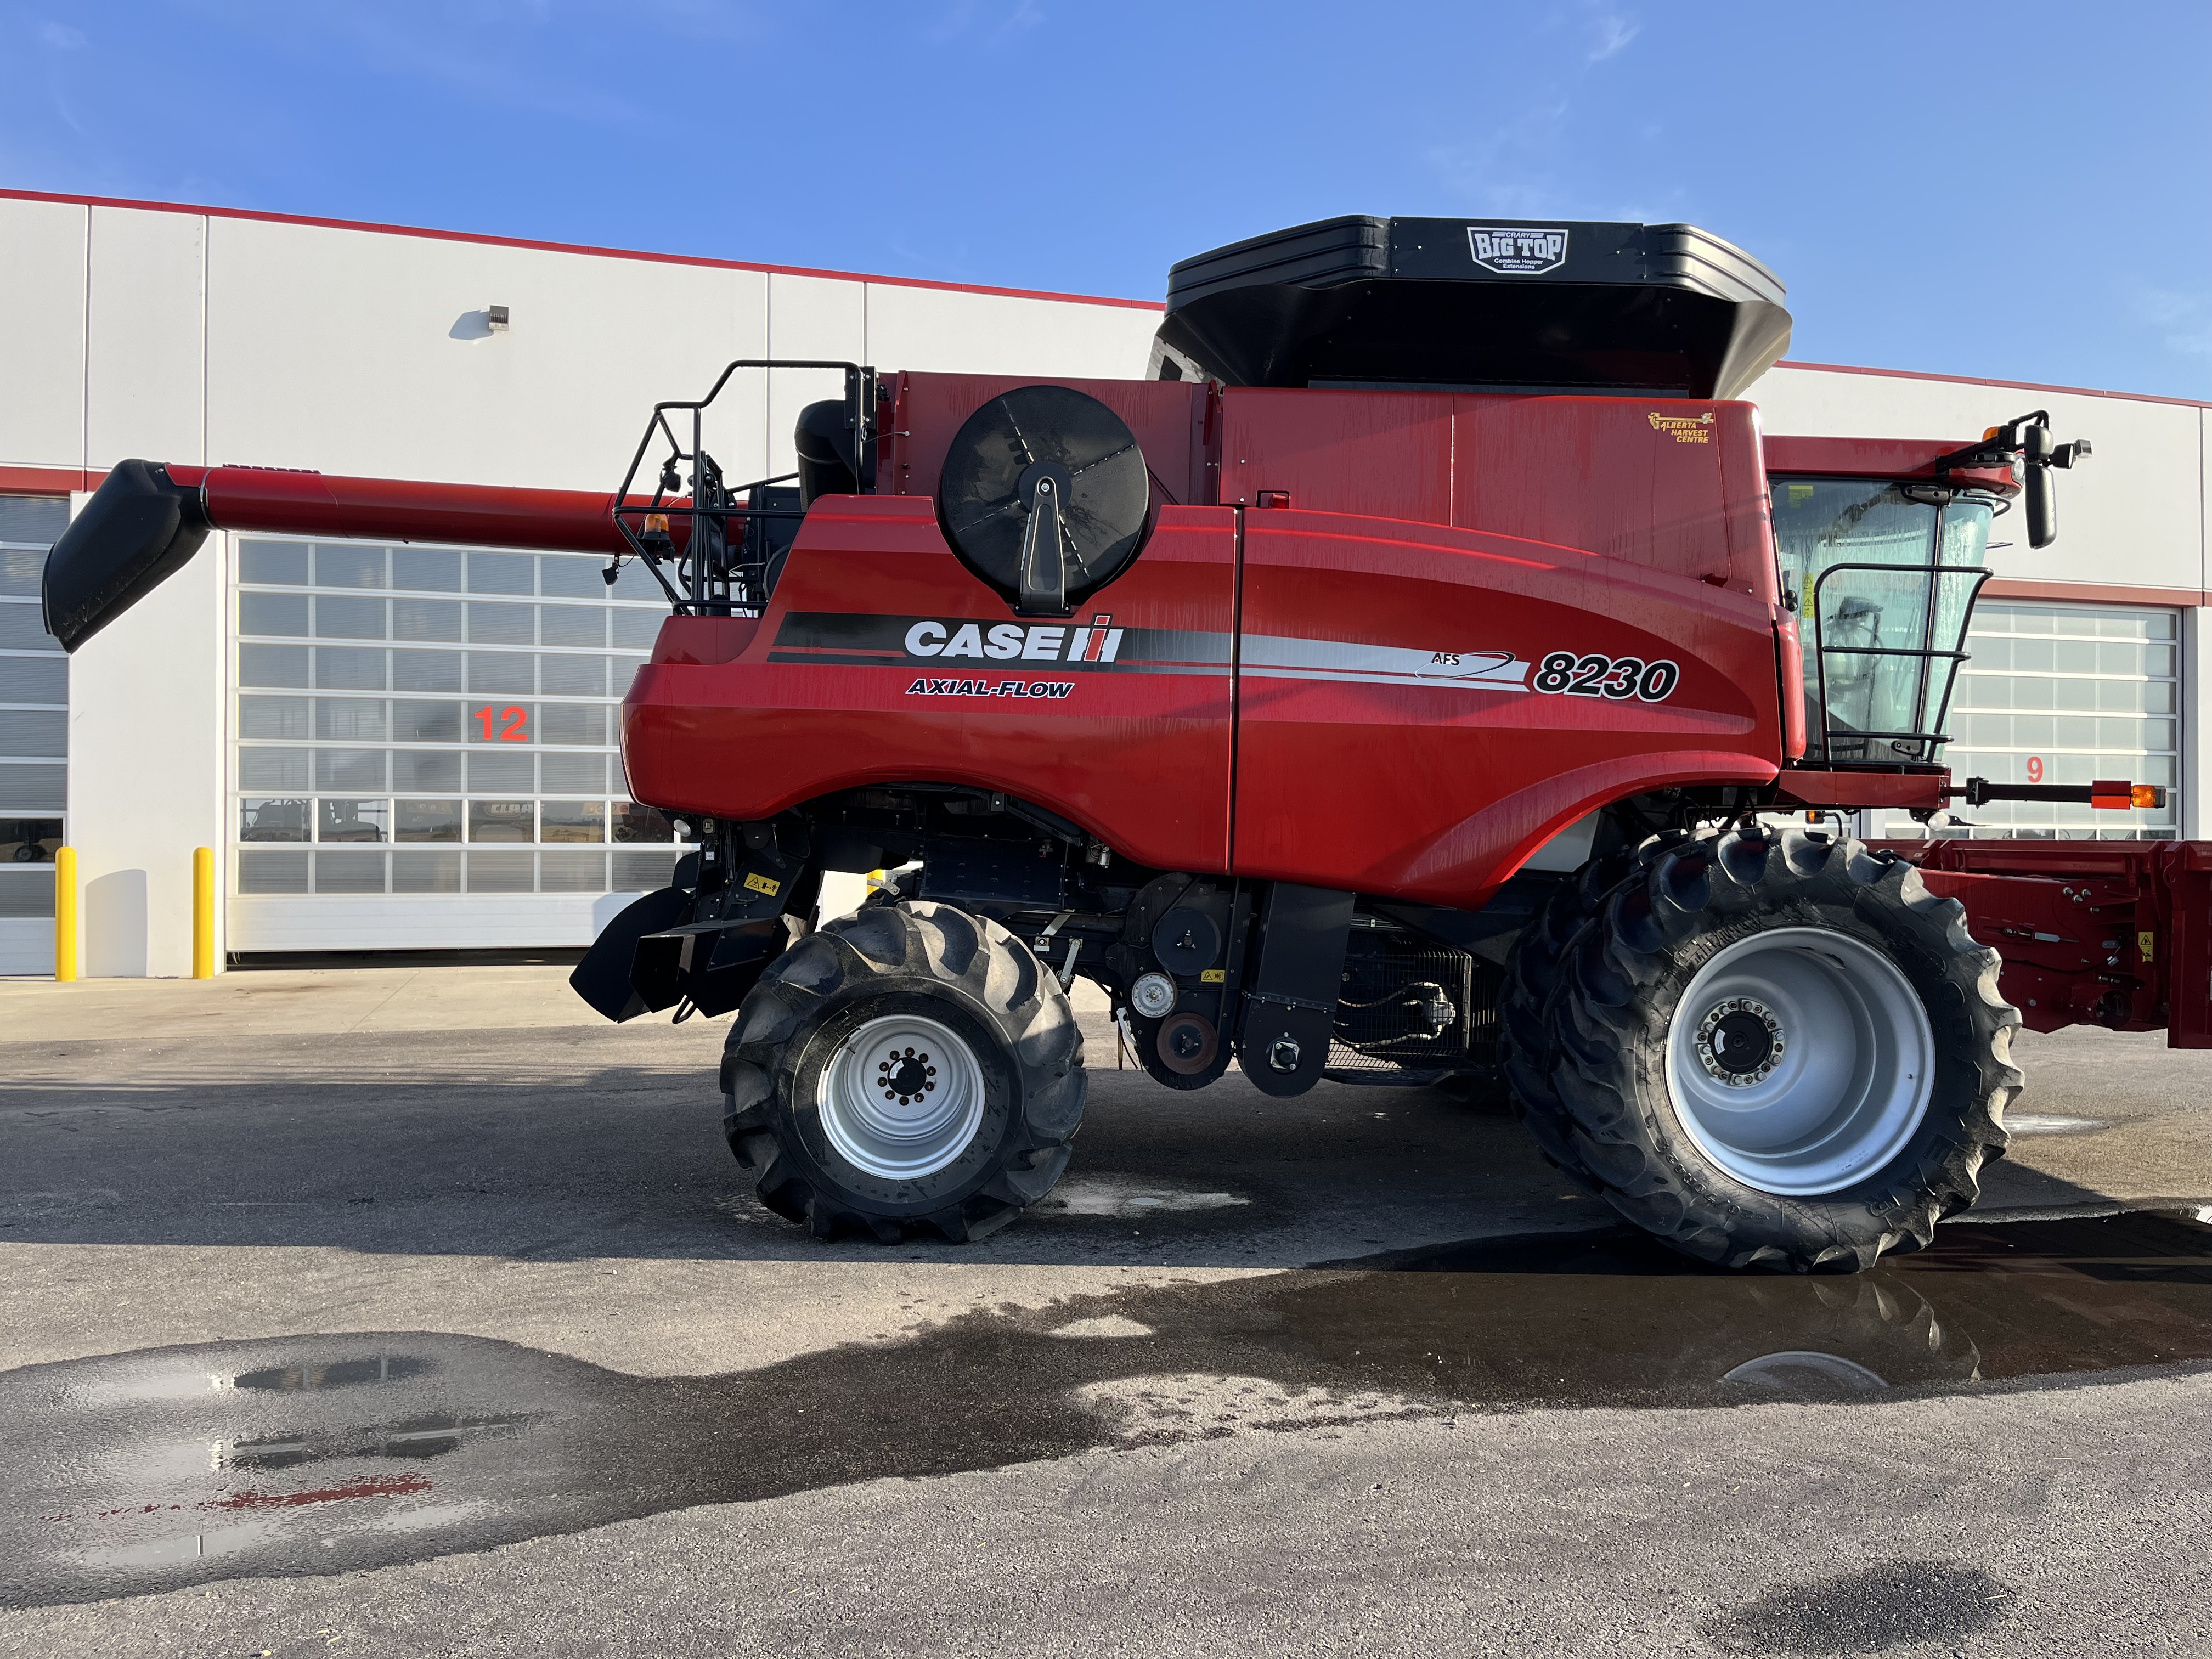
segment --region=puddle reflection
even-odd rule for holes
[[[1133,1443],[1542,1407],[1738,1407],[1783,1401],[1875,1401],[1898,1392],[2212,1359],[2212,1229],[2178,1217],[1947,1227],[1932,1249],[1857,1277],[1782,1278],[1715,1274],[1626,1232],[1481,1242],[1223,1283],[1135,1288],[1014,1314],[971,1314],[901,1343],[818,1352],[757,1370],[704,1378],[640,1378],[497,1340],[427,1334],[321,1335],[132,1352],[0,1372],[0,1407],[12,1436],[0,1458],[0,1603],[18,1606],[154,1591],[228,1577],[333,1572],[408,1561],[708,1503],[750,1500],[880,1476],[926,1476]]]

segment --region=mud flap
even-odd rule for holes
[[[687,996],[698,1013],[712,1018],[735,1010],[757,981],[764,968],[805,931],[797,917],[777,915],[758,919],[695,922],[649,935],[637,941],[633,985],[646,1006],[656,1011]]]
[[[669,887],[647,893],[624,908],[608,923],[570,976],[570,986],[591,1007],[617,1024],[674,1006],[680,997],[674,972],[639,975],[640,966],[659,967],[659,963],[641,963],[640,946],[651,935],[662,935],[687,921],[696,895],[688,887]],[[641,976],[647,980],[644,988],[637,981]]]

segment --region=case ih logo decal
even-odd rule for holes
[[[1709,410],[1695,417],[1670,416],[1652,412],[1647,417],[1650,426],[1655,431],[1671,434],[1677,443],[1706,444],[1710,442],[1714,420],[1713,413]]]
[[[1547,273],[1560,267],[1565,260],[1570,233],[1565,229],[1533,229],[1469,227],[1468,232],[1472,256],[1476,265],[1502,275],[1524,276]]]
[[[1126,630],[1111,627],[1111,614],[1095,615],[1086,626],[996,624],[927,620],[915,622],[905,633],[903,645],[908,656],[951,659],[959,658],[1111,663],[1116,660]]]

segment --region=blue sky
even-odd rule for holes
[[[1690,221],[1739,243],[1774,268],[1790,288],[1798,358],[2212,398],[2212,6],[2204,0],[1830,6],[1572,0],[1553,4],[1060,3],[1060,0],[935,0],[836,5],[679,0],[219,0],[170,4],[0,1],[0,186],[175,200],[1018,287],[1158,298],[1171,260],[1255,233],[1345,212]]]

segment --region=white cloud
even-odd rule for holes
[[[1505,216],[1538,216],[1581,212],[1595,217],[1607,208],[1596,199],[1576,199],[1579,193],[1560,177],[1571,137],[1569,114],[1579,91],[1595,72],[1595,66],[1619,56],[1640,35],[1641,24],[1633,15],[1600,0],[1580,0],[1547,13],[1542,25],[1560,50],[1549,81],[1532,81],[1521,113],[1485,134],[1461,143],[1430,147],[1422,158],[1448,190],[1472,209]],[[1657,135],[1655,123],[1646,133],[1647,142]]]
[[[995,45],[1027,33],[1044,21],[1044,14],[1033,0],[949,0],[921,29],[925,38],[938,44],[971,34]]]
[[[1467,143],[1430,148],[1424,157],[1452,191],[1479,210],[1510,217],[1559,211],[1559,191],[1553,164],[1571,106],[1564,98],[1534,105],[1513,120]]]
[[[38,30],[39,38],[45,46],[58,51],[75,51],[83,49],[88,43],[87,36],[80,30],[58,22],[46,21],[40,25]]]
[[[2135,297],[2135,311],[2143,321],[2164,332],[2164,343],[2168,349],[2191,356],[2212,357],[2212,293],[2191,294],[2175,290],[2153,289],[2140,290]]]
[[[1586,61],[1593,64],[1606,61],[1626,48],[1640,33],[1640,25],[1626,15],[1610,11],[1601,11],[1588,20],[1583,31],[1588,46]]]
[[[659,28],[684,40],[726,43],[756,41],[771,32],[747,7],[726,3],[724,0],[633,0]],[[623,7],[611,8],[618,14]]]
[[[486,107],[527,111],[601,126],[639,126],[649,119],[647,109],[595,80],[580,82],[537,72],[514,47],[521,30],[548,26],[553,14],[544,0],[339,0],[310,8],[276,0],[182,0],[187,7],[218,25],[253,33],[258,42],[318,62],[343,61],[368,73],[405,77],[441,86],[459,99]],[[690,23],[697,26],[703,8],[693,8]]]

